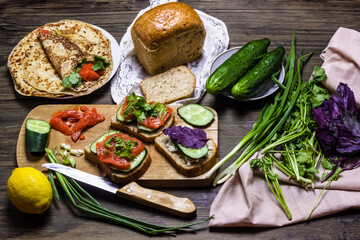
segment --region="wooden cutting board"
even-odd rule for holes
[[[151,165],[147,171],[138,181],[139,184],[146,187],[200,187],[210,185],[214,176],[206,178],[205,174],[195,177],[187,177],[179,173],[167,159],[160,153],[156,150],[154,144],[145,144],[149,152],[152,159]],[[57,112],[82,106],[80,105],[40,105],[32,110],[27,116],[23,123],[18,137],[16,158],[19,167],[33,167],[45,173],[48,170],[40,165],[49,161],[45,156],[35,156],[26,152],[25,139],[25,125],[26,119],[31,118],[42,120],[49,122],[51,116]],[[53,150],[57,145],[59,149],[61,143],[69,143],[72,149],[83,149],[99,137],[110,129],[110,119],[116,112],[119,106],[117,105],[84,105],[90,108],[95,107],[99,113],[105,117],[105,121],[87,129],[82,133],[86,136],[84,140],[79,140],[75,143],[71,140],[71,136],[67,136],[53,129],[51,129],[48,147]],[[74,157],[76,164],[76,168],[83,171],[100,176],[104,175],[96,165],[85,159],[84,155],[80,157]],[[218,145],[218,115],[214,109],[208,108],[216,114],[214,120],[210,125],[203,129],[207,134],[208,137],[213,139]],[[180,105],[170,105],[174,109],[175,117],[175,124],[186,124],[177,114],[176,110]]]

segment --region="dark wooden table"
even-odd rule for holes
[[[6,182],[16,165],[16,144],[21,124],[30,110],[41,104],[114,104],[111,98],[109,83],[91,95],[74,99],[59,100],[25,97],[16,93],[6,65],[9,53],[19,40],[34,29],[46,23],[63,19],[75,19],[85,21],[101,27],[110,32],[119,42],[138,11],[148,6],[148,1],[125,0],[91,1],[70,1],[66,0],[48,1],[31,1],[1,0],[0,43],[0,93],[1,114],[0,137],[1,141],[0,160],[0,239],[131,239],[141,239],[149,237],[118,225],[81,216],[74,210],[63,195],[60,204],[54,201],[47,212],[39,216],[27,215],[20,212],[9,202],[6,191]],[[292,32],[296,29],[297,49],[303,49],[305,53],[314,52],[313,56],[304,69],[304,80],[308,79],[313,67],[322,64],[319,55],[339,26],[360,30],[360,1],[346,1],[326,0],[321,1],[299,0],[295,1],[225,0],[218,1],[198,0],[196,1],[184,1],[193,7],[218,18],[226,23],[230,37],[230,47],[241,45],[251,40],[266,37],[272,40],[272,46],[282,45],[289,51]],[[359,239],[360,225],[360,213],[357,209],[348,211],[302,223],[280,228],[239,228],[209,229],[206,224],[195,234],[182,234],[177,237],[183,239],[228,239],[232,238],[303,239]],[[266,100],[247,103],[237,102],[222,96],[215,97],[208,94],[199,103],[215,108],[219,115],[219,148],[221,157],[226,155],[251,127]],[[109,194],[101,194],[92,189],[88,189],[104,206],[132,217],[163,224],[173,225],[206,218],[209,214],[210,206],[220,188],[205,187],[193,189],[160,189],[173,194],[190,198],[197,207],[197,217],[190,220],[183,220],[133,203],[129,203]]]

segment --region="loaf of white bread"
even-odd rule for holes
[[[179,2],[172,2],[160,5],[147,11],[136,20],[131,29],[131,35],[134,46],[135,52],[139,61],[145,69],[151,76],[165,71],[171,68],[191,62],[201,56],[206,34],[205,28],[203,23],[196,11],[187,4]]]
[[[165,104],[169,104],[178,100],[191,97],[195,89],[196,83],[196,78],[194,74],[185,66],[177,66],[179,67],[172,68],[163,73],[158,74],[145,79],[140,82],[140,86],[146,100],[149,101],[160,102]]]

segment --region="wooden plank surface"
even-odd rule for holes
[[[6,65],[11,50],[25,35],[43,24],[64,19],[75,19],[88,22],[107,30],[119,41],[139,11],[149,6],[149,1],[145,0],[69,1],[70,0],[39,1],[0,0],[0,102],[1,108],[0,123],[0,239],[149,239],[149,237],[138,233],[125,227],[83,216],[74,210],[65,195],[61,194],[61,202],[54,202],[45,214],[38,216],[27,215],[20,212],[10,203],[6,191],[6,183],[13,169],[17,167],[16,156],[16,145],[21,126],[28,113],[37,106],[45,104],[113,104],[110,92],[110,82],[98,91],[80,98],[60,100],[23,97],[16,93]],[[304,80],[309,79],[313,67],[322,65],[322,61],[319,55],[326,46],[332,36],[339,27],[346,27],[360,31],[360,0],[354,0],[276,0],[272,1],[256,0],[183,0],[189,5],[221,20],[226,24],[230,38],[230,47],[242,45],[251,40],[267,37],[272,41],[271,46],[284,45],[287,54],[290,48],[291,34],[296,31],[297,50],[303,49],[304,53],[315,52],[305,67],[303,73]],[[306,222],[280,228],[207,228],[206,223],[194,234],[181,233],[176,239],[330,239],[358,239],[360,230],[360,210],[350,209],[346,211]],[[86,188],[95,198],[108,208],[128,216],[157,224],[176,225],[204,219],[208,217],[210,207],[221,186],[214,188],[210,186],[198,188],[160,188],[177,196],[187,197],[193,201],[197,208],[197,216],[189,220],[180,219],[118,198],[91,188]],[[206,94],[199,103],[214,108],[219,115],[219,142],[220,158],[225,156],[251,128],[267,99],[261,101],[242,103],[220,96]],[[150,238],[153,239],[175,239],[164,236]]]
[[[174,167],[166,158],[166,157],[156,150],[154,144],[144,143],[152,159],[152,162],[149,168],[145,173],[137,182],[143,186],[150,187],[198,187],[210,185],[212,178],[206,177],[206,173],[196,177],[187,177],[179,173]],[[33,167],[41,171],[47,172],[47,168],[40,166],[48,161],[46,156],[34,156],[26,151],[25,140],[25,125],[26,119],[32,118],[49,122],[52,115],[58,112],[76,107],[80,108],[81,105],[41,105],[31,110],[22,124],[17,143],[16,156],[18,167]],[[105,120],[92,127],[88,128],[84,131],[85,139],[74,142],[71,140],[71,136],[67,136],[58,131],[51,129],[48,146],[53,151],[57,146],[60,150],[60,143],[69,144],[72,149],[83,149],[99,137],[111,129],[116,130],[111,127],[111,118],[115,115],[120,105],[84,105],[89,108],[96,108],[98,113],[104,116]],[[83,171],[100,176],[104,176],[102,171],[94,164],[90,161],[85,159],[85,155],[74,157],[76,164],[76,168]],[[208,137],[214,140],[217,145],[218,141],[218,119],[217,114],[214,109],[209,108],[215,115],[213,122],[203,129],[207,134]],[[178,116],[177,111],[178,105],[171,105],[175,117],[175,121],[174,125],[186,125],[185,121]]]

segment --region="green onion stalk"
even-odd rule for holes
[[[207,221],[213,217],[210,217],[202,221],[192,223],[179,226],[163,226],[150,223],[132,218],[109,210],[104,207],[95,199],[88,193],[74,180],[61,174],[62,173],[55,172],[56,176],[62,187],[64,191],[74,207],[80,211],[89,215],[105,220],[112,221],[136,230],[149,235],[164,234],[175,236],[177,232],[182,231],[186,231],[193,230],[194,232],[193,226],[198,225]],[[45,150],[48,158],[51,163],[59,163],[59,162],[54,153],[50,149],[46,148]],[[53,183],[53,187],[55,186]]]
[[[271,191],[283,209],[285,213],[289,220],[291,220],[292,216],[282,192],[278,179],[278,175],[274,172],[273,164],[272,160],[268,157],[265,156],[260,159],[253,159],[250,163],[251,170],[252,169],[261,169],[264,173],[265,179]]]

